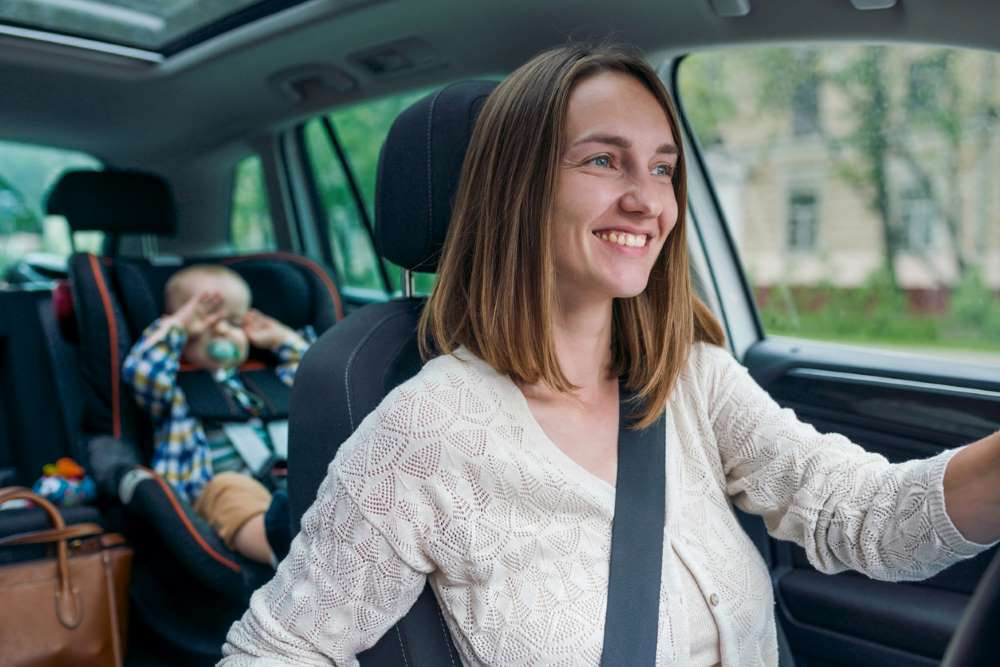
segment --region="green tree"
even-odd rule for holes
[[[39,218],[30,208],[21,193],[7,180],[0,175],[0,234],[5,235],[16,233],[41,233],[41,224]]]

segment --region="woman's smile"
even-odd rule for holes
[[[651,236],[644,233],[637,233],[612,229],[596,230],[592,234],[603,246],[607,246],[612,251],[626,256],[641,257],[646,255],[649,249]]]

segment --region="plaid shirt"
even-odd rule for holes
[[[188,502],[193,502],[213,475],[210,446],[201,420],[190,415],[186,397],[176,381],[180,366],[181,353],[187,340],[187,333],[178,326],[171,326],[165,334],[154,336],[160,328],[160,319],[151,324],[132,348],[123,365],[123,378],[133,388],[136,401],[152,417],[155,433],[155,449],[151,466]],[[315,335],[308,326],[302,333],[307,345],[284,343],[273,350],[280,361],[274,371],[285,384],[291,386],[300,361]],[[233,370],[229,376],[217,379],[232,389],[244,388]]]

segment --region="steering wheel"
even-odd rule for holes
[[[956,630],[949,644],[942,663],[942,667],[961,667],[973,665],[1000,665],[1000,551],[998,551],[980,580]]]

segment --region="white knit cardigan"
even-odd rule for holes
[[[464,665],[598,665],[602,648],[614,489],[570,459],[542,432],[517,386],[465,350],[430,361],[416,376],[390,393],[340,448],[287,556],[270,582],[254,594],[249,610],[229,631],[222,665],[351,664],[409,609],[429,577]],[[732,504],[763,517],[772,536],[803,545],[813,566],[828,574],[851,568],[883,580],[922,579],[987,547],[964,540],[946,514],[941,480],[953,449],[929,459],[894,465],[834,434],[822,435],[776,404],[724,349],[697,343],[668,403],[665,538],[660,602],[657,665],[684,665],[689,657],[691,608],[681,578],[684,566],[692,573],[716,621],[723,665],[776,665],[777,657],[772,591],[768,568],[733,514]]]

